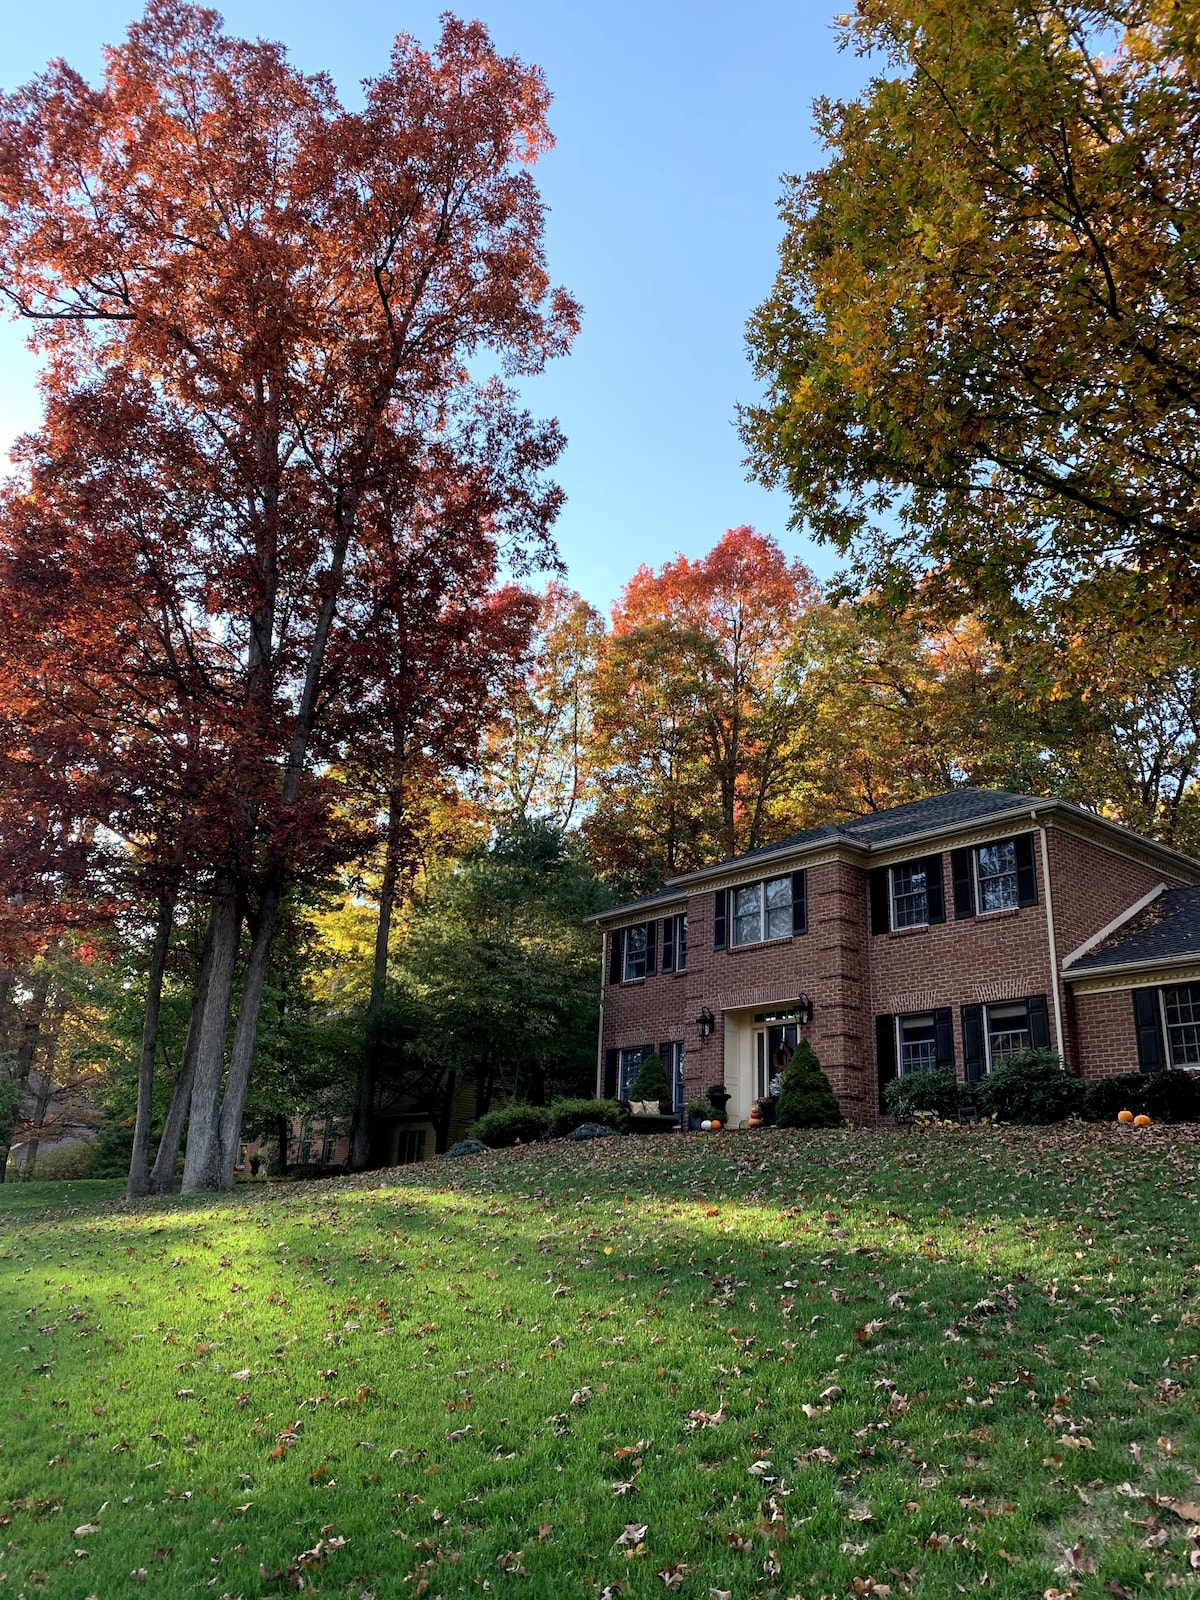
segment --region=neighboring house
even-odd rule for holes
[[[808,832],[671,880],[663,891],[591,918],[604,932],[604,986],[597,1088],[604,1097],[625,1097],[645,1053],[657,1050],[674,1082],[677,1109],[717,1085],[730,1091],[730,1123],[743,1121],[798,1035],[798,1001],[811,1000],[813,1018],[806,1030],[849,1120],[870,1124],[880,1115],[882,1088],[898,1073],[951,1065],[965,1081],[978,1080],[1007,1055],[1027,1045],[1053,1048],[1085,1079],[1166,1065],[1200,1066],[1200,862],[1063,801],[968,787]]]

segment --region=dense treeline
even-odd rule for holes
[[[547,276],[532,161],[550,143],[541,73],[495,53],[483,28],[447,19],[433,53],[404,38],[353,114],[274,46],[229,38],[212,12],[156,0],[92,89],[62,64],[0,103],[0,287],[46,357],[43,426],[21,443],[0,503],[0,1128],[24,1174],[106,1111],[101,1159],[128,1171],[130,1193],[188,1189],[229,1186],[244,1137],[287,1144],[291,1125],[349,1134],[353,1167],[379,1159],[373,1128],[382,1098],[427,1111],[444,1144],[452,1106],[589,1093],[593,1086],[598,944],[585,919],[613,899],[809,826],[968,783],[1067,797],[1185,850],[1200,851],[1200,679],[1190,626],[1195,544],[1180,487],[1190,452],[1187,338],[1153,308],[1183,302],[1192,200],[1187,174],[1153,161],[1186,138],[1192,46],[1151,7],[1130,16],[1124,45],[1100,62],[1087,52],[1106,8],[989,2],[957,44],[951,8],[860,4],[850,34],[897,69],[850,106],[820,108],[831,160],[790,193],[779,281],[750,332],[769,402],[745,418],[757,470],[789,482],[800,514],[855,562],[829,593],[767,534],[734,527],[704,555],[634,572],[605,619],[555,575],[558,429],[525,413],[499,372],[532,373],[571,344],[579,309]],[[1131,232],[1110,189],[1130,162],[1162,226]],[[1046,168],[1004,170],[1005,150],[1046,150]],[[1053,151],[1080,148],[1072,201]],[[1147,339],[1170,356],[1172,379],[1148,372]],[[1090,389],[1070,376],[1088,328]],[[1029,359],[1008,369],[1021,317]]]

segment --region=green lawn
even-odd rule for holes
[[[799,1596],[1126,1596],[1191,1585],[1200,1555],[1200,1420],[1192,1378],[1200,1358],[1200,1235],[1197,1230],[1197,1130],[978,1130],[782,1133],[562,1143],[337,1183],[252,1188],[226,1200],[124,1207],[107,1184],[0,1188],[0,1598],[306,1594],[408,1596]]]

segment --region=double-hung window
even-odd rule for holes
[[[870,869],[869,880],[871,931],[876,934],[906,930],[944,922],[945,910],[942,856],[937,854],[898,863],[894,866]]]
[[[1032,1039],[1027,1001],[986,1007],[986,1033],[988,1069],[993,1070],[1008,1057],[1031,1047]]]
[[[1177,1068],[1200,1067],[1200,983],[1165,987],[1161,990],[1162,1004],[1166,1035],[1168,1064]]]
[[[687,968],[687,913],[664,917],[662,923],[662,942],[661,969],[663,973],[682,972]]]
[[[792,874],[737,888],[733,890],[733,945],[739,946],[792,935],[793,930],[793,905]]]
[[[979,910],[984,913],[1017,907],[1020,902],[1016,840],[1008,840],[979,847],[976,856]]]
[[[934,1070],[938,1065],[938,1047],[937,1032],[934,1013],[921,1014],[898,1017],[898,1068],[901,1075]]]
[[[955,920],[1019,908],[1037,906],[1038,897],[1034,834],[1026,833],[1015,837],[951,851],[951,858]]]
[[[648,968],[648,929],[646,923],[627,928],[624,932],[624,951],[623,980],[628,982],[646,977]]]
[[[717,950],[750,945],[807,933],[807,879],[804,870],[797,871],[729,889],[719,889],[714,893],[713,928],[713,948]]]
[[[929,920],[927,872],[926,864],[923,860],[897,866],[891,869],[891,892],[892,928],[897,929],[925,925]]]

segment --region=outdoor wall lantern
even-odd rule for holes
[[[802,1028],[806,1027],[812,1023],[815,1009],[812,999],[806,994],[802,993],[797,998],[793,1007],[798,1025]]]
[[[700,1015],[696,1020],[696,1026],[701,1040],[707,1039],[715,1031],[715,1018],[712,1012],[707,1007],[702,1010]]]

